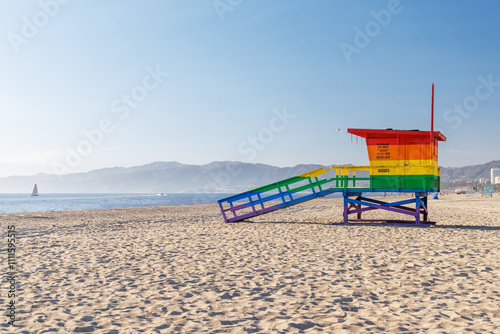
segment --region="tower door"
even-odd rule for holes
[[[404,143],[403,150],[405,151],[404,158],[405,159],[404,164],[406,166],[411,166],[416,167],[425,165],[425,149],[426,145],[422,142],[422,139],[414,138],[405,138]]]

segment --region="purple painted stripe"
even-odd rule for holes
[[[376,206],[371,206],[369,207],[361,208],[353,210],[350,210],[350,207],[349,210],[349,214],[354,213],[359,213],[373,210],[380,209],[380,207]],[[416,209],[403,207],[396,207],[390,209],[398,209],[413,213],[417,213]],[[422,214],[427,212],[423,211],[423,208],[420,208],[420,213]],[[385,206],[385,208],[390,208],[387,206]]]
[[[270,212],[270,211],[274,211],[284,207],[281,205],[277,205],[271,207],[255,211],[255,213],[253,212],[238,216],[236,216],[233,218],[228,219],[228,222],[234,222],[246,219],[246,218],[255,217],[255,216]]]
[[[373,206],[366,208],[358,209],[351,211],[347,212],[350,214],[352,213],[363,212],[376,209],[381,209],[394,212],[408,215],[417,216],[417,213],[415,210],[410,212],[409,214],[409,210],[404,210],[390,207],[383,205],[376,205],[378,206]],[[418,215],[420,215],[419,211]]]
[[[332,223],[332,225],[348,225],[371,226],[397,226],[420,227],[429,227],[435,225],[435,222],[428,222],[430,221],[425,222],[417,223],[411,220],[395,220],[373,219],[362,220],[352,219],[347,223],[341,222],[343,223]]]

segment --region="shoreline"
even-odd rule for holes
[[[25,195],[13,194],[8,194],[0,195],[0,214],[11,213],[21,213],[55,211],[53,212],[68,211],[73,211],[101,209],[148,207],[170,206],[185,205],[208,204],[214,203],[221,198],[221,194],[168,194],[164,195],[154,194],[127,194],[123,193],[109,194],[64,194],[57,193],[53,194],[44,194],[40,196],[33,197]]]
[[[217,202],[212,203],[204,203],[182,204],[150,206],[145,206],[118,208],[77,209],[75,210],[56,210],[34,211],[18,212],[0,213],[0,217],[11,215],[23,215],[48,213],[52,214],[63,213],[82,213],[95,211],[118,210],[142,210],[164,208],[207,206],[215,206],[219,208]],[[433,203],[436,204],[441,202],[445,199],[450,199],[454,201],[467,202],[486,200],[490,198],[495,203],[495,198],[499,198],[499,204],[500,202],[500,194],[493,193],[493,196],[478,196],[481,194],[475,194],[471,196],[454,194],[448,194],[440,195],[439,200],[433,200],[431,194],[428,195],[429,207],[431,208]],[[330,201],[334,206],[338,206],[336,202],[342,200],[342,197],[321,197],[309,202],[300,203],[297,205],[309,205],[323,201]],[[260,222],[262,217],[272,217],[277,214],[282,213],[287,211],[287,208],[272,213],[256,217],[250,221]],[[397,198],[410,196],[413,193],[407,193],[404,195],[388,195],[383,197],[390,199],[397,199]],[[383,214],[375,216],[385,216],[389,217],[388,213],[384,212]],[[380,197],[384,195],[376,195],[375,197]],[[432,215],[432,209],[429,209],[430,211],[430,215]],[[219,210],[219,212],[222,222],[222,216]],[[298,206],[291,206],[292,209]],[[240,224],[245,222],[236,222]],[[342,219],[337,222],[343,221]]]

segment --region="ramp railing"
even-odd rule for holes
[[[369,171],[371,167],[336,167],[334,166],[327,169],[322,168],[248,191],[219,200],[218,203],[225,222],[236,222],[290,206],[330,194],[330,193],[351,190],[362,190],[370,188],[370,180],[369,173],[364,177],[356,176],[356,172],[365,171]]]

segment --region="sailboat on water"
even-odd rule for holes
[[[39,196],[38,191],[37,185],[35,183],[33,191],[31,195],[32,196]]]

